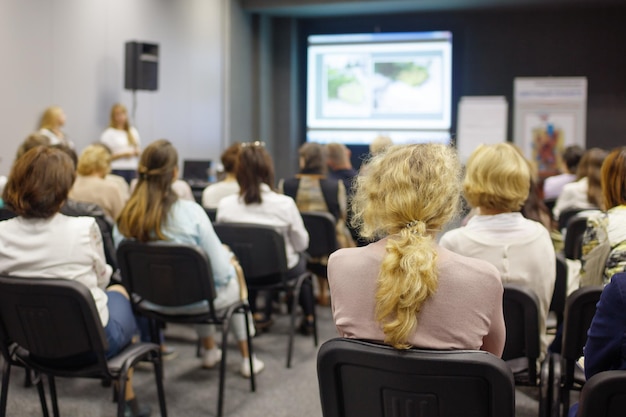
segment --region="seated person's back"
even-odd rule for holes
[[[392,147],[372,159],[357,186],[352,206],[362,236],[369,239],[383,238],[364,247],[340,249],[330,256],[328,270],[334,320],[340,335],[347,337],[381,340],[398,348],[414,347],[441,349],[483,349],[500,357],[504,347],[505,333],[502,309],[502,286],[497,270],[487,262],[458,255],[438,246],[433,237],[458,212],[460,188],[459,178],[460,167],[453,150],[443,145],[424,144]]]

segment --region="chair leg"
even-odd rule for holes
[[[297,305],[299,298],[301,281],[299,279],[293,291],[292,304],[291,309],[290,320],[289,335],[288,339],[287,360],[286,367],[291,369],[291,364],[293,348],[294,339],[296,323]]]
[[[50,375],[48,376],[48,380],[50,391],[50,395],[52,404],[53,414],[55,417],[59,417],[60,413],[59,414],[58,401],[55,379],[54,376]]]
[[[225,386],[227,347],[228,334],[230,326],[230,321],[232,317],[232,311],[229,311],[226,316],[226,318],[222,326],[222,357],[220,363],[219,389],[218,396],[218,402],[217,417],[222,417],[223,415],[224,390]]]
[[[121,373],[119,377],[117,385],[118,387],[118,392],[117,413],[117,417],[124,417],[125,411],[125,407],[126,403],[125,399],[126,385],[128,381],[127,369],[124,369]],[[159,350],[159,356],[160,354],[160,348]]]
[[[43,378],[42,374],[37,376],[35,385],[36,383],[38,394],[39,396],[42,409],[42,413],[44,417],[49,417],[47,402],[45,394],[44,386],[43,382]],[[59,416],[54,416],[57,417]]]
[[[250,307],[245,303],[243,307],[243,312],[245,321],[246,331],[246,335],[248,348],[250,369],[252,370],[250,380],[251,391],[254,392],[256,391],[256,383],[254,370],[253,365],[253,357],[254,353],[253,348],[252,338],[250,334]]]
[[[0,397],[0,417],[6,417],[6,410],[8,391],[8,386],[10,377],[11,365],[8,360],[4,360],[2,372],[2,385]]]
[[[165,397],[164,389],[163,384],[163,364],[158,352],[156,352],[151,355],[153,356],[152,360],[154,367],[155,377],[159,402],[161,417],[167,417],[167,413]]]

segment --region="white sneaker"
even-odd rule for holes
[[[251,376],[250,364],[248,358],[244,358],[241,367],[240,371],[243,376],[247,378]],[[264,364],[261,360],[257,359],[256,355],[253,355],[252,358],[254,373],[255,375],[261,372],[264,368]]]
[[[222,356],[222,350],[216,347],[209,350],[204,350],[202,357],[202,368],[212,368],[221,360]]]

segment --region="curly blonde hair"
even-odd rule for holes
[[[359,228],[361,236],[368,239],[389,236],[386,246],[386,252],[378,277],[376,297],[376,318],[381,324],[385,337],[385,342],[399,349],[409,348],[408,338],[417,326],[417,318],[423,304],[437,289],[438,279],[436,262],[437,256],[433,235],[458,213],[461,192],[460,181],[460,167],[454,148],[439,144],[393,145],[382,153],[375,156],[369,161],[367,170],[356,179],[356,189],[351,208],[353,212],[352,223]]]

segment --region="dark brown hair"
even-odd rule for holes
[[[601,179],[603,198],[606,210],[617,206],[626,204],[626,147],[618,147],[611,151],[604,161],[601,170]]]
[[[236,175],[240,188],[240,194],[243,198],[246,205],[254,203],[262,203],[261,192],[261,184],[265,182],[272,190],[274,187],[274,169],[272,159],[264,147],[253,144],[246,146],[245,143],[242,147],[239,158],[239,162]]]
[[[2,197],[8,208],[20,216],[27,218],[49,218],[58,212],[66,199],[75,179],[75,171],[73,163],[67,154],[60,150],[44,146],[38,146],[29,150],[17,160],[13,166],[7,183],[4,189]]]
[[[233,174],[236,172],[237,164],[239,158],[239,154],[241,150],[241,144],[237,142],[233,144],[224,151],[221,156],[221,161],[223,165],[225,172]]]

